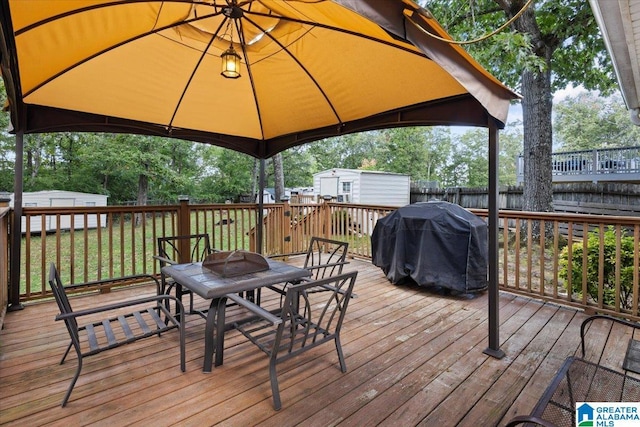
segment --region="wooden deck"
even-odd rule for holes
[[[464,299],[444,296],[418,288],[391,285],[378,268],[365,261],[352,260],[348,268],[360,270],[355,291],[359,297],[351,301],[342,336],[348,372],[341,374],[333,346],[323,346],[283,365],[280,374],[283,410],[273,411],[266,357],[235,331],[228,332],[225,344],[225,363],[209,374],[202,373],[204,320],[194,315],[187,320],[187,373],[180,372],[176,333],[169,333],[86,358],[82,373],[65,409],[59,405],[77,366],[73,356],[63,365],[58,364],[69,340],[63,323],[53,321],[58,309],[53,302],[31,304],[21,311],[8,314],[0,338],[0,423],[4,425],[153,425],[224,425],[233,426],[262,425],[349,426],[382,425],[485,426],[502,425],[514,415],[530,411],[565,358],[579,351],[579,325],[586,315],[575,310],[505,293],[500,296],[501,347],[507,356],[499,361],[482,353],[487,345],[487,295]],[[614,366],[622,360],[628,339],[621,330],[593,330],[593,341],[599,343],[604,335],[615,338],[601,359]],[[152,287],[136,287],[104,294],[73,298],[75,309],[152,292]]]

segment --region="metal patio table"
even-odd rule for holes
[[[283,262],[267,259],[269,270],[244,274],[231,277],[227,277],[203,267],[201,263],[180,264],[163,267],[161,272],[170,277],[179,285],[190,290],[203,298],[211,301],[206,317],[205,338],[205,351],[203,367],[203,372],[211,372],[214,349],[215,351],[215,366],[222,365],[223,361],[225,322],[225,313],[227,294],[231,294],[254,291],[262,287],[290,281],[295,281],[310,276],[310,272],[303,268],[292,266]]]

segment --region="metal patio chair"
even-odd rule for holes
[[[76,372],[63,399],[61,406],[65,407],[83,367],[83,358],[97,354],[141,339],[159,335],[173,329],[179,330],[180,362],[181,371],[185,372],[185,343],[184,326],[165,306],[166,301],[173,300],[176,305],[182,305],[175,297],[160,293],[160,284],[155,277],[147,275],[137,275],[64,286],[55,264],[51,263],[49,271],[49,283],[60,311],[55,319],[64,321],[70,336],[71,340],[59,364],[63,364],[72,347],[76,350],[78,361]],[[73,310],[66,293],[67,289],[83,288],[87,289],[118,281],[137,280],[155,281],[158,295],[129,300],[77,311]],[[89,323],[80,325],[79,320],[90,315]],[[109,313],[109,317],[97,319],[103,313]],[[135,308],[134,311],[124,312],[130,308]],[[160,318],[164,314],[165,320]]]
[[[158,255],[153,257],[160,262],[160,269],[166,266],[178,264],[182,262],[186,259],[190,262],[201,262],[213,251],[210,245],[209,235],[205,233],[201,234],[187,235],[178,236],[162,237],[157,238]],[[173,289],[176,289],[176,298],[181,301],[183,295],[189,295],[189,310],[188,314],[198,314],[206,318],[204,313],[194,309],[194,298],[192,292],[176,285],[174,281],[161,273],[161,293],[170,294]],[[186,241],[188,244],[189,252],[186,258],[182,257],[182,246]]]
[[[342,373],[347,371],[340,340],[340,332],[356,279],[357,271],[317,280],[307,280],[287,287],[284,302],[280,310],[273,314],[255,305],[253,312],[255,316],[246,320],[235,322],[234,327],[269,356],[269,371],[274,407],[277,411],[282,408],[276,366],[281,363],[319,345],[333,341],[335,345]],[[312,292],[318,288],[322,288],[324,292]]]
[[[341,274],[344,266],[347,264],[346,257],[348,250],[348,242],[344,242],[315,236],[312,237],[305,257],[304,268],[311,272],[311,279],[317,280],[326,278]],[[270,286],[268,288],[279,293],[283,296],[286,294],[286,288],[294,283],[284,283],[286,284]],[[314,291],[320,291],[322,288],[318,288]]]

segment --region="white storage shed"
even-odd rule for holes
[[[342,169],[336,168],[314,174],[314,193],[320,198],[328,196],[339,202],[400,207],[410,203],[410,179],[409,175],[387,172],[351,169]]]
[[[23,207],[84,207],[107,206],[107,195],[57,190],[46,190],[48,191],[28,192],[23,193]],[[71,215],[64,215],[60,216],[60,228],[66,230],[73,228],[77,229],[81,229],[85,228],[85,217],[86,219],[86,228],[98,228],[98,214],[92,214],[84,215],[80,214],[73,217],[73,227],[71,223]],[[38,233],[43,230],[42,217],[32,217],[30,222],[29,233]],[[52,231],[56,230],[57,224],[57,217],[54,215],[47,215],[44,219],[44,225],[45,231]],[[106,214],[100,214],[100,227],[106,227],[107,223],[107,218]],[[21,228],[22,233],[26,233],[27,229],[26,224],[26,220],[23,216]],[[13,193],[10,196],[10,206],[13,206]]]

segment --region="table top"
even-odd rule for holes
[[[269,270],[230,277],[225,277],[202,266],[202,263],[179,264],[163,267],[162,272],[184,287],[207,299],[219,298],[229,293],[236,293],[254,290],[266,286],[291,281],[295,281],[310,276],[310,272],[303,268],[292,266],[283,262],[267,259]]]
[[[575,426],[576,402],[635,402],[640,401],[640,379],[625,375],[624,372],[614,370],[592,363],[576,357],[569,357],[565,361],[531,414],[560,426]]]

